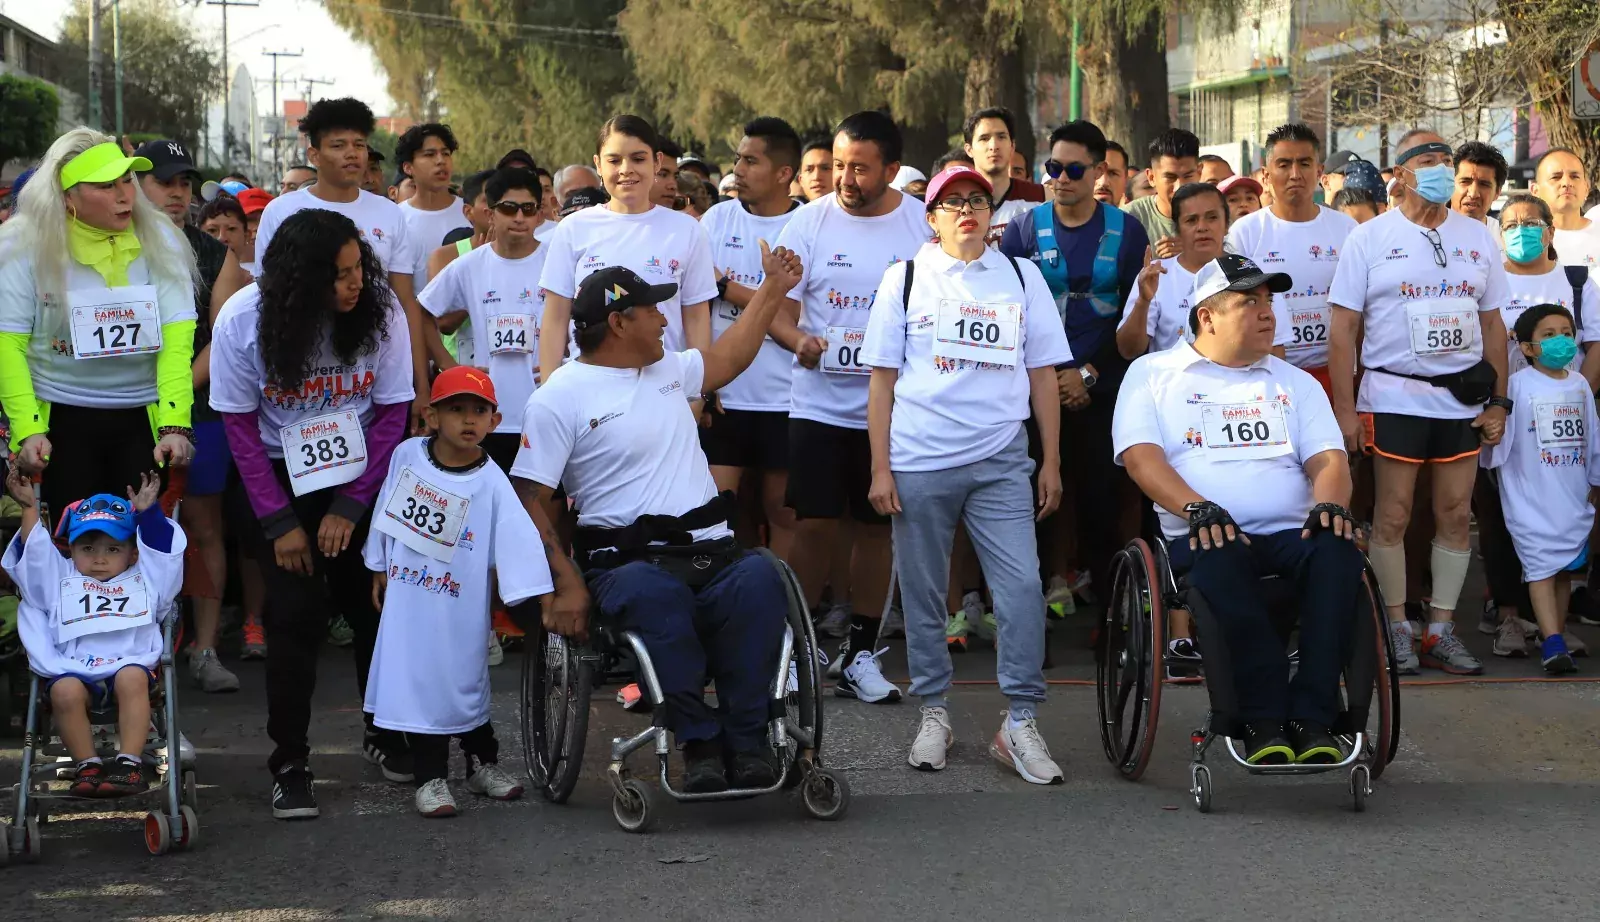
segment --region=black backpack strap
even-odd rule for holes
[[[1017,259],[1007,253],[1006,257],[1010,263],[1021,285],[1026,297],[1026,283],[1020,270]]]
[[[902,291],[902,306],[903,312],[909,316],[909,295],[912,288],[914,273],[914,260],[907,260],[905,263],[905,276]]]
[[[1583,299],[1583,287],[1587,283],[1589,274],[1587,266],[1579,265],[1571,265],[1563,267],[1573,294],[1573,316],[1580,326],[1583,321],[1582,313]]]

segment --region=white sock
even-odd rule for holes
[[[101,757],[97,755],[81,761],[79,765],[94,764],[102,764],[103,761]]]
[[[117,759],[137,763],[141,762],[141,759],[139,755],[124,753],[118,753]]]

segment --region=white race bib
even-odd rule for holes
[[[1291,453],[1293,448],[1283,406],[1274,399],[1241,403],[1208,404],[1201,407],[1203,445],[1219,460],[1250,460],[1277,457]]]
[[[743,309],[728,301],[719,299],[715,302],[717,318],[731,323],[737,320],[742,313]]]
[[[291,476],[291,486],[296,496],[347,483],[357,478],[365,471],[367,461],[364,435],[357,412],[342,411],[313,418],[281,429],[285,463]]]
[[[75,359],[87,359],[158,352],[161,347],[160,318],[156,287],[148,285],[98,290],[75,290],[68,293],[71,338]]]
[[[496,314],[492,318],[490,336],[490,355],[513,354],[529,354],[535,351],[537,344],[537,326],[531,314]]]
[[[127,629],[151,623],[153,619],[150,611],[147,589],[141,572],[125,572],[116,579],[104,582],[80,575],[63,579],[60,584],[56,628],[58,644],[87,635]]]
[[[870,374],[871,369],[861,363],[860,356],[866,332],[864,328],[830,326],[825,329],[827,345],[822,357],[822,367],[825,372],[845,374]]]
[[[1548,401],[1534,404],[1536,431],[1539,447],[1543,449],[1567,449],[1586,445],[1586,435],[1582,404],[1577,401]]]
[[[469,323],[464,323],[458,330],[455,341],[456,349],[456,359],[458,363],[471,365],[475,363],[475,352],[474,331]]]
[[[1453,354],[1471,351],[1474,347],[1477,334],[1476,306],[1460,306],[1460,300],[1420,300],[1407,303],[1406,307],[1412,353],[1418,357]]]
[[[381,515],[376,518],[373,527],[382,533],[393,537],[412,550],[447,563],[452,559],[458,541],[464,530],[470,499],[447,491],[419,477],[409,466],[402,470]]]
[[[1020,304],[1003,302],[976,302],[953,299],[940,299],[937,309],[933,355],[941,358],[966,360],[1015,367],[1021,311]]]
[[[1291,337],[1285,351],[1307,350],[1327,347],[1332,323],[1332,308],[1326,304],[1315,307],[1289,309],[1289,317]]]

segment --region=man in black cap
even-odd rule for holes
[[[1198,330],[1194,342],[1140,357],[1130,366],[1119,393],[1113,432],[1115,457],[1156,507],[1173,566],[1207,600],[1231,659],[1238,713],[1224,716],[1223,733],[1242,738],[1250,764],[1331,763],[1344,755],[1329,729],[1339,711],[1338,693],[1345,649],[1349,648],[1363,564],[1348,509],[1352,481],[1343,438],[1325,391],[1312,375],[1272,355],[1275,321],[1271,295],[1291,288],[1287,274],[1265,272],[1244,256],[1225,254],[1202,267],[1195,277],[1191,326]],[[1301,661],[1292,682],[1286,653],[1264,605],[1260,580],[1272,574],[1297,582]]]
[[[604,204],[610,199],[603,189],[595,187],[581,187],[570,191],[564,200],[558,214],[560,218],[565,218],[582,209]]]
[[[1323,189],[1324,201],[1331,201],[1332,197],[1344,186],[1346,169],[1349,164],[1356,162],[1363,162],[1361,157],[1348,150],[1341,150],[1336,152],[1324,163],[1322,176],[1320,181]]]
[[[520,148],[509,150],[497,163],[495,169],[499,170],[511,167],[533,170],[537,169],[537,164],[531,154]]]
[[[585,278],[571,305],[579,357],[553,371],[526,403],[520,451],[510,472],[520,497],[530,509],[562,484],[580,511],[573,547],[595,603],[614,622],[641,635],[655,665],[672,730],[684,745],[685,788],[692,793],[772,785],[776,777],[765,738],[768,700],[785,618],[784,586],[776,570],[765,560],[738,548],[729,525],[731,494],[719,495],[702,450],[691,400],[725,385],[753,361],[779,307],[802,274],[797,256],[760,240],[764,280],[738,320],[705,350],[663,351],[666,320],[656,305],[676,294],[675,282],[651,286],[625,266],[605,268]],[[584,608],[567,615],[547,613],[545,627],[569,637],[586,633]],[[706,676],[715,678],[720,714],[706,706],[702,693]]]

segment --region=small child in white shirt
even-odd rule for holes
[[[110,797],[142,792],[149,784],[140,757],[150,724],[150,693],[163,647],[162,627],[181,589],[186,538],[158,505],[159,479],[153,474],[144,475],[137,493],[130,487],[127,498],[98,493],[70,507],[62,523],[72,556],[64,559],[41,520],[32,486],[13,464],[6,477],[7,490],[23,509],[21,527],[0,562],[20,590],[19,631],[33,672],[47,680],[56,728],[71,757],[79,763],[70,794],[83,797]],[[108,764],[95,754],[89,710],[116,700],[119,728],[119,754]]]

